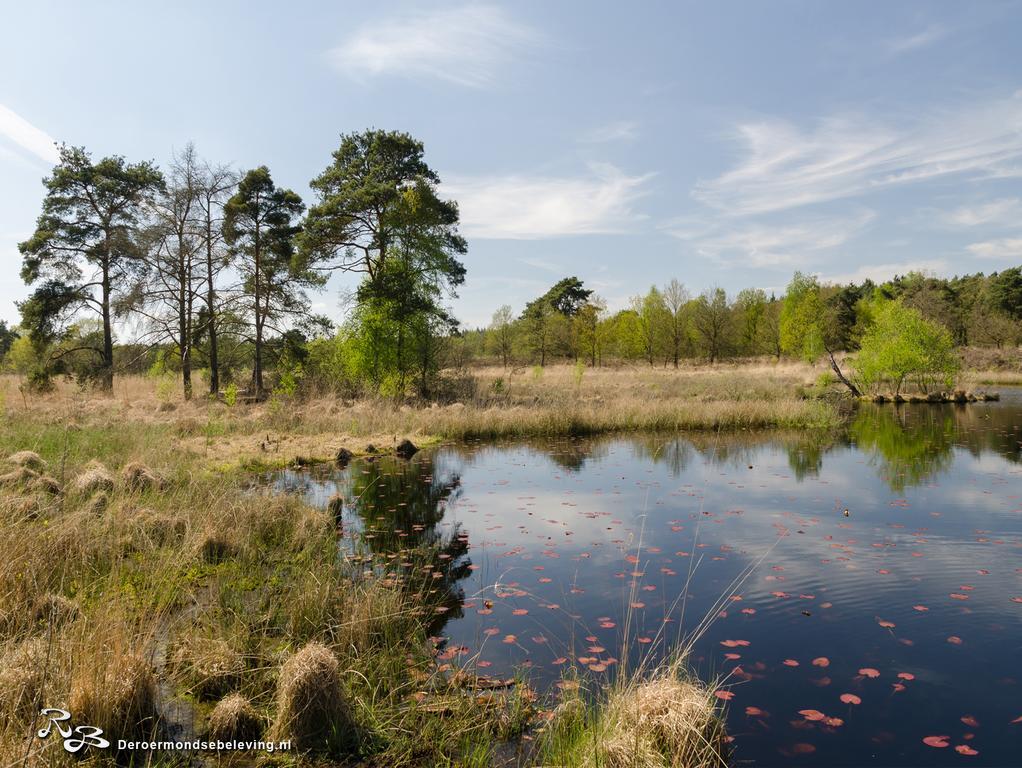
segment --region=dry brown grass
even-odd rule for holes
[[[93,460],[74,478],[74,487],[77,492],[85,496],[89,496],[98,491],[109,492],[113,491],[115,485],[113,476],[105,466],[100,462]]]
[[[718,719],[712,694],[703,687],[666,672],[651,679],[629,685],[612,693],[601,716],[600,729],[603,735],[593,757],[591,765],[609,768],[722,768],[727,765],[723,729]]]
[[[649,676],[634,676],[611,686],[602,702],[594,710],[574,694],[563,700],[554,712],[545,736],[547,748],[544,762],[570,768],[726,768],[729,754],[724,728],[717,709],[715,698],[707,687],[684,675],[681,663],[675,662],[666,665]]]
[[[244,696],[238,693],[233,693],[220,700],[210,714],[208,726],[208,738],[215,740],[251,740],[258,739],[262,732],[264,723],[256,710]]]
[[[484,367],[471,370],[474,386],[459,402],[407,404],[372,398],[350,402],[331,396],[230,406],[198,397],[186,403],[175,393],[172,410],[158,407],[167,397],[155,381],[138,376],[116,378],[112,396],[82,391],[63,381],[51,394],[32,398],[6,397],[7,410],[13,414],[54,418],[53,414],[71,414],[77,427],[115,423],[135,425],[165,436],[164,452],[169,456],[181,449],[213,465],[282,465],[297,459],[333,460],[341,448],[362,454],[370,443],[385,451],[394,451],[404,438],[425,446],[440,440],[550,435],[579,435],[631,430],[661,431],[831,427],[839,420],[833,407],[800,394],[824,370],[803,364],[760,361],[710,366],[687,366],[680,369],[640,366],[591,369],[561,364],[540,369]],[[0,376],[0,389],[16,390],[16,377]]]
[[[244,657],[225,638],[197,636],[193,634],[186,634],[181,639],[174,653],[174,663],[178,673],[184,680],[190,692],[199,698],[206,700],[219,698],[241,686],[245,668]]]
[[[306,645],[288,659],[280,669],[277,692],[277,716],[273,726],[274,739],[291,740],[297,749],[304,751],[334,751],[340,745],[353,739],[351,715],[341,687],[338,661],[332,651],[321,643],[313,642]]]

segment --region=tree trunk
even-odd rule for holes
[[[206,241],[206,262],[207,294],[206,298],[208,313],[207,317],[209,345],[210,395],[216,397],[219,391],[219,370],[215,307],[216,295],[214,283],[213,264],[212,227],[211,214],[207,212],[206,225],[207,234]]]
[[[263,327],[262,314],[260,303],[260,291],[261,287],[260,280],[261,259],[260,246],[260,228],[258,218],[255,223],[253,247],[254,273],[254,299],[255,321],[255,345],[252,384],[255,400],[262,400],[264,393],[262,358],[262,347],[263,343],[262,334]]]
[[[853,396],[860,397],[862,392],[849,380],[846,377],[841,370],[832,351],[828,348],[827,351],[832,369],[838,378],[850,391]]]
[[[110,296],[111,290],[109,272],[109,260],[105,259],[102,266],[102,303],[103,341],[103,368],[100,379],[101,388],[107,392],[112,392],[113,384],[113,353],[112,326],[110,306]]]

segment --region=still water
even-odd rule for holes
[[[333,494],[344,496],[344,547],[405,579],[427,602],[439,660],[498,676],[525,667],[536,686],[554,693],[565,666],[577,665],[593,682],[656,660],[681,642],[693,642],[691,662],[703,679],[718,679],[737,765],[923,766],[1022,765],[1022,392],[1004,391],[1000,403],[959,406],[864,406],[836,433],[758,433],[515,442],[450,446],[403,461],[390,458],[275,475],[274,486],[324,506]]]

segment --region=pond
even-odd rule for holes
[[[655,435],[460,445],[417,454],[410,462],[389,458],[277,474],[271,480],[277,490],[300,493],[321,506],[336,493],[344,497],[343,544],[378,567],[401,573],[428,605],[439,660],[500,676],[525,668],[535,685],[552,691],[567,664],[584,667],[586,679],[597,680],[656,661],[680,643],[692,643],[691,663],[704,680],[718,679],[737,765],[1019,765],[1022,726],[1022,393],[1007,390],[999,403],[937,406],[862,406],[840,432]]]

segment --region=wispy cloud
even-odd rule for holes
[[[633,121],[622,121],[613,122],[599,127],[583,135],[581,140],[586,143],[602,143],[635,139],[638,135],[638,124]]]
[[[1016,198],[1001,198],[987,202],[958,207],[946,214],[946,221],[950,224],[957,227],[996,226],[1014,226],[1022,224],[1022,199]]]
[[[58,152],[55,145],[55,140],[45,132],[38,128],[4,105],[0,103],[0,135],[47,163],[55,164],[58,160]]]
[[[1022,90],[1007,98],[929,114],[907,127],[884,126],[868,116],[839,116],[823,119],[808,131],[776,118],[738,125],[736,134],[746,150],[744,159],[737,167],[712,180],[699,183],[692,192],[695,198],[729,215],[744,215],[777,211],[820,202],[856,196],[876,189],[954,175],[975,179],[1002,176],[1012,173],[1022,158]]]
[[[843,245],[867,227],[876,214],[867,209],[848,216],[828,216],[802,217],[795,223],[756,223],[737,225],[732,222],[717,224],[705,229],[667,228],[668,232],[678,238],[691,242],[697,253],[720,263],[734,262],[756,267],[799,266],[809,263],[816,258]]]
[[[896,55],[924,48],[945,38],[948,30],[939,25],[930,25],[926,29],[910,35],[894,38],[888,41],[887,46],[890,53]]]
[[[966,246],[966,250],[975,257],[983,259],[1006,260],[1017,260],[1022,259],[1022,237],[994,239],[975,243]]]
[[[437,78],[463,86],[481,88],[492,83],[499,68],[521,50],[542,42],[540,33],[514,20],[501,7],[485,5],[470,5],[464,7],[427,12],[417,12],[364,25],[340,45],[329,52],[329,58],[338,71],[356,78],[381,75]]]
[[[823,282],[841,285],[849,283],[860,283],[867,279],[871,279],[875,282],[883,282],[891,279],[897,275],[905,275],[911,272],[920,272],[929,274],[946,275],[950,273],[950,263],[943,259],[924,259],[893,263],[887,263],[872,265],[863,265],[853,271],[840,273],[818,273],[819,279]]]
[[[468,236],[485,239],[514,239],[527,240],[570,235],[611,234],[629,231],[645,216],[633,209],[634,203],[646,193],[646,183],[653,175],[630,176],[610,165],[596,165],[586,177],[511,176],[454,178],[442,185],[444,193],[458,200],[461,212],[462,231]]]

